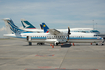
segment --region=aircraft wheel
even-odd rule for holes
[[[56,46],[58,46],[58,43],[56,43]]]
[[[98,43],[95,44],[98,45]]]
[[[29,42],[30,47],[32,44],[32,42]]]
[[[42,43],[39,43],[39,45],[42,45]]]
[[[59,43],[56,43],[55,41],[54,45],[57,46],[58,46]]]
[[[104,45],[103,43],[102,45]]]
[[[44,43],[37,43],[37,45],[44,45]]]
[[[41,44],[44,45],[44,43]]]
[[[39,43],[36,44],[39,45]]]

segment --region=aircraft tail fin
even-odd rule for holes
[[[43,29],[42,23],[41,25],[40,23],[40,28]]]
[[[31,23],[24,19],[21,19],[21,22],[24,28],[32,29],[36,29],[36,27],[34,27]]]
[[[48,33],[49,31],[48,32],[49,27],[44,23],[42,23],[43,29],[44,29],[44,33]]]
[[[19,29],[14,23],[12,20],[13,19],[7,18],[2,19],[4,20],[6,27],[8,33],[11,34],[15,34],[13,33],[17,34],[15,33],[20,33],[24,31],[24,30]]]

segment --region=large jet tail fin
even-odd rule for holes
[[[48,32],[49,27],[44,23],[42,23],[43,29],[44,29],[44,33],[48,33],[49,31]]]
[[[42,23],[41,25],[40,23],[40,28],[43,29]]]
[[[12,20],[13,19],[7,18],[2,19],[4,20],[6,27],[8,33],[11,34],[12,34],[16,33],[14,34],[18,33],[18,34],[24,31],[24,30],[19,29],[14,23]]]
[[[31,23],[24,19],[21,19],[21,22],[24,28],[32,29],[36,29],[36,27],[34,27]]]

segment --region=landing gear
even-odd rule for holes
[[[37,43],[37,45],[44,45],[44,43]]]
[[[30,42],[31,40],[31,36],[27,36],[27,40],[30,46],[32,45],[32,42]]]
[[[57,46],[58,46],[59,43],[56,43],[55,41],[54,45]]]
[[[32,42],[29,42],[30,47],[32,44]]]
[[[103,43],[102,45],[104,45]]]
[[[97,42],[96,45],[99,45]],[[101,45],[104,45],[102,42]]]
[[[98,45],[98,43],[95,44]]]
[[[102,45],[104,45],[104,41],[103,39]]]
[[[58,46],[58,43],[56,43],[56,46]]]

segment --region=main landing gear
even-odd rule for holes
[[[32,42],[29,42],[30,47],[32,44]]]
[[[101,43],[99,44],[103,45],[105,44]],[[99,45],[97,42],[96,45]],[[91,44],[92,46],[92,43]]]
[[[37,45],[44,45],[44,43],[37,43]],[[28,42],[29,44],[30,47],[32,44],[32,42]]]
[[[58,46],[58,43],[53,44],[56,46]]]
[[[37,43],[37,45],[44,45],[44,43]]]
[[[105,45],[103,43],[100,45]],[[97,42],[96,45],[99,45]]]

